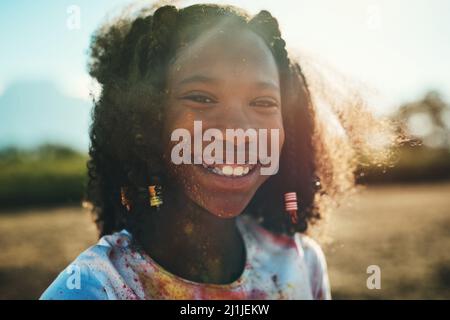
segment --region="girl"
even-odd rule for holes
[[[64,270],[43,294],[41,299],[331,299],[325,258],[319,245],[305,234],[311,223],[320,219],[326,204],[348,190],[352,184],[353,163],[350,134],[357,131],[356,124],[344,139],[329,128],[333,125],[318,114],[300,65],[289,57],[276,20],[268,11],[262,11],[252,17],[234,6],[194,5],[180,9],[170,6],[162,6],[152,13],[121,20],[100,30],[92,40],[90,72],[102,85],[102,95],[95,105],[90,135],[91,140],[87,199],[92,205],[101,238],[98,243],[84,252]],[[195,137],[194,121],[202,121],[202,130],[215,129],[224,134],[228,128],[278,130],[278,140],[268,142],[268,149],[280,153],[278,171],[273,175],[262,175],[260,169],[265,166],[260,159],[255,163],[189,163],[175,164],[171,156],[177,141],[172,141],[172,133],[181,127]],[[342,111],[336,119],[344,121],[346,114]]]

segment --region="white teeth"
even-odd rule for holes
[[[218,167],[208,166],[207,164],[203,163],[203,167],[208,170],[216,174],[223,176],[227,176],[238,177],[247,175],[254,167],[256,165],[253,165],[237,166],[233,168],[233,166],[226,165],[222,167]]]
[[[228,176],[233,174],[233,167],[229,166],[223,166],[222,168],[222,172],[223,174]]]
[[[244,170],[245,169],[241,166],[237,166],[239,167],[235,167],[233,171],[233,175],[238,176],[242,175]]]

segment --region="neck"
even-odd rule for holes
[[[220,218],[200,207],[184,196],[180,195],[177,202],[172,204],[165,203],[162,210],[156,213],[147,212],[138,236],[146,252],[159,264],[170,272],[191,281],[213,283],[229,283],[237,279],[242,272],[245,261],[245,247],[236,223],[235,218],[227,219]]]

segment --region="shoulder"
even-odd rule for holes
[[[315,240],[308,236],[297,232],[294,237],[299,254],[306,264],[309,273],[314,299],[329,299],[331,298],[329,282],[326,259],[322,249],[318,243]]]
[[[283,251],[287,249],[291,249],[295,247],[295,243],[293,238],[289,236],[282,234],[276,234],[270,231],[264,227],[259,223],[252,217],[247,215],[243,215],[238,217],[238,224],[244,236],[248,238],[252,244],[256,243],[258,247],[268,250],[275,251]]]
[[[42,300],[101,300],[114,298],[114,291],[110,283],[113,275],[117,273],[111,260],[110,255],[116,241],[120,244],[127,239],[122,232],[111,235],[102,237],[97,243],[86,250],[82,253],[62,271],[45,291],[40,298]]]
[[[242,216],[238,221],[247,235],[251,235],[252,243],[257,243],[258,247],[277,255],[281,252],[295,258],[289,261],[295,261],[302,264],[306,268],[305,272],[309,280],[313,298],[316,299],[331,299],[330,287],[329,283],[326,259],[324,254],[319,244],[312,238],[301,233],[297,233],[292,236],[281,234],[274,234],[259,224],[251,217]]]
[[[299,250],[299,254],[303,257],[306,263],[310,266],[316,268],[326,268],[326,261],[325,256],[322,249],[318,243],[312,238],[306,235],[297,232],[294,236],[294,240]]]

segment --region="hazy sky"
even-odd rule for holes
[[[415,1],[399,0],[269,0],[246,0],[242,1],[212,1],[238,5],[254,13],[261,9],[267,9],[277,17],[289,47],[299,50],[303,50],[328,62],[339,70],[365,82],[382,93],[386,99],[385,109],[400,103],[417,98],[430,89],[439,89],[448,99],[450,94],[450,1],[444,0]],[[113,13],[131,1],[123,0],[39,0],[0,1],[0,96],[11,84],[25,80],[44,80],[54,82],[64,93],[74,97],[88,98],[89,78],[86,71],[87,51],[91,34],[109,13]],[[72,4],[80,8],[81,28],[72,30],[67,27],[68,9]],[[181,1],[182,5],[199,1]]]
[[[304,49],[316,54],[341,70],[355,76],[380,90],[394,102],[414,98],[431,87],[450,92],[450,1],[442,0],[421,1],[391,0],[302,0],[282,1],[247,0],[226,2],[248,8],[252,13],[267,7],[279,20],[289,47]],[[65,0],[61,1],[45,0],[17,0],[0,2],[0,38],[2,43],[0,53],[0,89],[21,78],[42,78],[54,80],[72,95],[85,95],[87,79],[85,64],[90,35],[106,15],[130,1],[120,0]],[[77,5],[81,11],[81,30],[71,30],[66,27],[67,10],[70,5]]]

